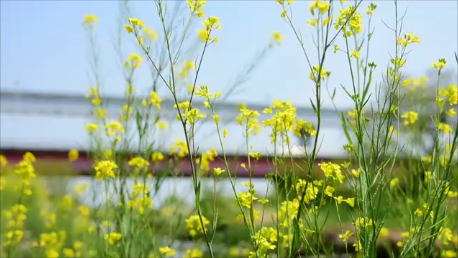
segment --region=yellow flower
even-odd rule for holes
[[[175,255],[175,251],[169,247],[167,246],[165,247],[160,247],[159,250],[160,253],[170,257]]]
[[[365,9],[365,12],[369,15],[371,15],[376,8],[378,6],[372,3],[368,6],[369,7]]]
[[[204,43],[214,43],[218,41],[218,40],[215,36],[214,38],[210,37],[211,32],[217,29],[220,29],[220,25],[217,17],[211,16],[210,15],[207,19],[201,22],[205,27],[204,29],[200,29],[196,32],[198,32],[198,38]]]
[[[443,123],[439,123],[438,128],[438,130],[444,132],[442,133],[449,134],[451,131],[452,133],[452,127],[450,125]]]
[[[113,245],[117,243],[122,237],[123,236],[119,233],[115,232],[113,232],[106,234],[104,237],[105,241],[108,242],[109,245]]]
[[[115,178],[115,175],[113,170],[118,168],[118,167],[113,161],[109,160],[101,160],[103,161],[98,161],[95,165],[96,176],[97,178],[101,178],[103,179],[107,177]]]
[[[373,219],[363,218],[357,218],[355,221],[355,226],[358,227],[366,228],[373,225],[372,220]]]
[[[225,138],[228,136],[228,132],[226,128],[224,128],[222,134],[224,139]]]
[[[149,104],[153,105],[158,109],[162,108],[161,107],[160,105],[162,101],[162,100],[156,92],[152,91],[151,90],[149,100]]]
[[[355,203],[355,198],[349,198],[342,200],[347,203],[349,206],[353,208]]]
[[[63,251],[64,256],[67,257],[75,257],[75,253],[73,249],[68,248],[64,248]]]
[[[397,45],[400,45],[405,47],[410,44],[419,44],[418,37],[413,35],[410,31],[407,35],[406,33],[401,39],[401,37],[397,39]]]
[[[135,27],[137,27],[141,29],[144,25],[144,22],[142,20],[135,18],[129,18],[128,20],[129,24],[130,24]]]
[[[128,58],[130,62],[126,62],[126,67],[128,67],[132,66],[134,68],[138,68],[140,65],[142,61],[142,58],[137,54],[130,54],[128,57]]]
[[[312,15],[316,14],[314,12],[315,9],[318,9],[321,14],[323,14],[327,12],[330,6],[330,4],[326,1],[312,1],[309,8]]]
[[[407,112],[400,117],[404,119],[404,123],[405,125],[414,124],[418,118],[418,113],[414,111],[409,111]]]
[[[456,113],[456,111],[452,108],[451,108],[445,113],[451,117],[454,117]]]
[[[133,157],[128,163],[129,166],[132,166],[140,169],[144,169],[148,167],[149,166],[149,162],[141,157]]]
[[[193,249],[188,249],[185,251],[185,255],[184,258],[199,258],[203,257],[203,252],[199,249],[195,248]]]
[[[311,71],[309,71],[309,76],[310,80],[315,81],[319,80],[318,79],[319,76],[321,81],[328,77],[331,73],[327,71],[323,68],[322,68],[318,65],[314,65]],[[321,68],[321,73],[320,71]]]
[[[328,24],[330,19],[328,16],[326,17],[322,20],[321,25],[324,26]]]
[[[92,28],[92,24],[97,22],[98,20],[98,19],[95,15],[89,14],[85,16],[84,15],[83,21],[83,25],[87,25],[90,28]]]
[[[414,213],[415,216],[420,217],[423,215],[422,211],[420,209],[416,209]]]
[[[362,30],[361,14],[355,10],[355,6],[348,6],[344,9],[339,10],[339,15],[335,20],[334,25],[336,30],[342,29],[343,35],[343,37],[348,37],[354,35],[352,34],[360,33]]]
[[[355,58],[359,58],[360,55],[358,51],[354,50],[352,50],[351,57]]]
[[[36,160],[35,156],[30,152],[26,152],[23,156],[23,160],[29,162],[35,162]]]
[[[390,188],[394,188],[397,184],[398,186],[399,180],[399,179],[395,177],[396,178],[391,179],[390,182]]]
[[[437,69],[440,70],[444,68],[445,68],[446,64],[446,60],[444,59],[439,59],[438,61],[431,63],[431,65],[432,67]]]
[[[383,237],[387,237],[389,234],[389,230],[387,228],[383,227],[380,229],[379,236]]]
[[[225,172],[225,170],[220,168],[214,168],[214,175],[217,176]]]
[[[89,208],[86,206],[82,205],[78,207],[79,212],[80,210],[81,215],[87,217],[89,214]]]
[[[71,162],[76,161],[78,159],[79,155],[78,150],[74,149],[71,149],[68,154],[69,160]]]
[[[163,154],[160,152],[154,152],[151,156],[151,160],[154,162],[162,161],[164,158]]]
[[[149,40],[153,41],[157,41],[158,37],[157,33],[153,31],[153,30],[148,27],[145,26],[142,30],[143,30],[143,31],[146,35]],[[128,26],[127,24],[126,26]]]
[[[59,255],[58,251],[57,251],[53,249],[49,249],[45,251],[45,254],[46,258],[58,258],[59,256]]]
[[[206,2],[205,0],[186,0],[187,4],[188,7],[191,13],[191,15],[195,15],[198,17],[203,17],[204,13],[203,9],[202,9]]]
[[[15,230],[11,231],[8,231],[6,234],[6,238],[5,245],[8,246],[19,243],[23,236],[23,231],[21,230]]]
[[[272,35],[271,34],[270,39],[279,45],[280,45],[282,38],[283,40],[283,35],[281,35],[278,31],[274,31]]]
[[[85,127],[86,131],[90,134],[94,133],[93,132],[98,130],[98,125],[94,123],[89,123],[85,125]]]
[[[307,21],[307,24],[313,27],[315,27],[318,21],[317,17],[316,19],[315,17],[314,19]]]
[[[324,191],[325,195],[326,195],[330,197],[334,196],[333,195],[334,190],[335,192],[335,188],[332,187],[328,185],[327,187],[326,185],[325,193]]]
[[[118,122],[109,122],[106,126],[105,124],[105,128],[107,136],[109,136],[117,134],[122,134],[124,133],[124,129],[122,124]]]
[[[19,175],[24,181],[24,183],[28,183],[28,181],[31,177],[32,178],[36,177],[35,170],[29,158],[29,160],[25,159],[21,161],[15,166],[15,173]]]
[[[349,237],[353,235],[353,232],[349,230],[346,230],[345,233],[341,234],[338,235],[339,238],[342,239],[343,242],[347,242],[349,238]]]
[[[4,155],[0,155],[0,168],[5,167],[7,164],[8,163],[6,157]]]
[[[360,169],[355,169],[357,170],[353,169],[351,171],[352,175],[356,178],[359,178],[360,173]]]
[[[446,251],[442,251],[442,256],[446,258],[455,258],[457,257],[457,253],[455,251],[451,250],[444,250]]]
[[[458,192],[456,191],[448,191],[447,193],[447,197],[452,198],[456,198],[458,196]]]
[[[88,185],[84,183],[83,184],[77,185],[74,186],[74,191],[79,195],[81,195],[84,191],[88,189]]]
[[[345,177],[342,172],[340,166],[340,165],[330,162],[323,162],[318,164],[319,168],[320,167],[324,174],[326,178],[332,178],[336,181],[340,183],[342,183]]]
[[[179,140],[175,140],[173,145],[170,148],[170,154],[175,154],[180,158],[182,158],[188,154],[188,152],[187,143],[183,141]]]
[[[81,248],[84,246],[84,243],[80,241],[75,241],[73,245],[73,247],[76,251],[77,250]]]

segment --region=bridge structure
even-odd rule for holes
[[[2,90],[0,94],[0,107],[2,119],[2,131],[7,128],[10,132],[21,125],[9,121],[6,117],[15,117],[21,119],[27,119],[31,117],[48,117],[58,119],[86,119],[90,118],[91,105],[84,95],[55,93],[23,92],[11,90]],[[55,161],[68,161],[68,149],[79,149],[80,157],[77,161],[70,163],[74,171],[80,174],[90,174],[92,162],[88,157],[88,149],[74,142],[63,146],[57,142],[48,142],[41,144],[23,142],[20,144],[16,143],[21,139],[21,134],[12,140],[1,133],[0,152],[12,163],[18,162],[26,151],[32,151],[38,160]],[[215,109],[222,123],[236,125],[236,117],[238,113],[237,103],[224,102],[215,104]],[[110,118],[118,115],[125,102],[124,97],[114,96],[103,96],[104,106]],[[338,112],[333,109],[321,109],[322,128],[337,128],[341,126]],[[160,112],[161,119],[171,121],[175,120],[176,111],[173,107],[174,101],[170,99],[164,99],[161,104],[162,108],[153,112]],[[261,177],[270,172],[272,159],[267,153],[263,153],[263,157],[258,161],[253,176]],[[316,115],[312,108],[304,107],[297,107],[297,117],[316,124]],[[237,154],[237,151],[225,150],[229,158],[238,164],[248,161],[246,154]],[[259,121],[265,119],[269,116],[261,112],[267,105],[245,103],[247,107],[260,113]],[[203,107],[203,102],[196,99],[193,103],[193,107],[199,108],[209,119],[203,121],[203,123],[213,122],[211,115],[204,113],[209,111]],[[343,150],[337,153],[319,153],[319,160],[328,160],[342,157]],[[178,169],[184,176],[189,176],[191,171],[189,162],[179,162]],[[248,171],[235,164],[231,170],[239,176],[247,176]],[[291,151],[299,159],[303,159],[305,153],[302,148],[296,146]],[[217,158],[210,164],[211,168],[224,166],[223,162]],[[170,159],[158,165],[160,169],[170,163]],[[30,130],[34,130],[34,125],[30,124]],[[80,124],[81,128],[84,128],[84,124]],[[267,136],[264,141],[269,142]],[[59,130],[53,128],[47,130]],[[72,134],[67,136],[71,138]]]

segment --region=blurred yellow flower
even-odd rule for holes
[[[68,153],[69,161],[72,162],[77,160],[79,156],[79,154],[78,150],[74,149],[71,149]]]

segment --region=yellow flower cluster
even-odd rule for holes
[[[206,1],[204,0],[186,0],[187,5],[191,13],[191,15],[195,15],[198,17],[202,17],[204,16],[204,12],[203,7],[205,5]]]
[[[254,110],[250,110],[245,107],[241,107],[243,108],[240,108],[240,112],[239,116],[235,117],[239,125],[243,125],[243,122],[245,122],[246,129],[245,131],[246,135],[244,136],[248,137],[251,134],[255,135],[259,133],[261,129],[259,125],[259,120],[255,117],[259,116],[259,112],[258,112]]]
[[[200,161],[200,167],[199,165],[200,170],[207,172],[210,170],[210,162],[214,160],[217,156],[217,153],[212,147],[209,151],[202,153],[201,158],[198,158],[195,160],[198,165]]]
[[[203,253],[200,249],[196,248],[192,248],[194,249],[188,249],[185,251],[185,255],[184,258],[199,258],[203,257]]]
[[[23,231],[24,223],[27,217],[25,214],[27,212],[27,208],[21,204],[17,204],[12,207],[8,210],[4,212],[4,216],[7,220],[6,228],[9,230],[6,233],[6,238],[3,244],[6,246],[13,246],[19,243],[23,236]]]
[[[405,113],[400,117],[404,119],[404,125],[408,125],[413,124],[417,121],[418,117],[418,113],[414,111],[409,111]]]
[[[423,89],[427,87],[426,83],[428,82],[428,78],[423,76],[424,77],[418,78],[414,78],[412,77],[408,78],[402,82],[402,87],[407,88],[412,92],[414,92],[416,89],[417,88]]]
[[[205,85],[201,85],[198,90],[195,91],[195,95],[198,96],[199,96],[210,102],[210,101],[212,102],[217,99],[221,96],[221,92],[218,92],[210,93],[207,86]],[[209,107],[208,102],[205,102],[204,105],[207,109]]]
[[[192,61],[186,60],[184,61],[185,63],[183,67],[178,73],[182,78],[186,78],[188,75],[188,71],[192,70],[193,68],[194,70],[194,63]]]
[[[140,46],[144,45],[143,44],[143,36],[145,35],[148,40],[153,41],[157,41],[158,37],[157,33],[150,28],[144,25],[144,23],[142,20],[135,18],[129,18],[128,21],[128,25],[127,23],[124,27],[128,34],[133,33],[136,37]],[[143,34],[140,33],[143,32]]]
[[[117,232],[110,232],[104,236],[105,241],[110,245],[114,245],[118,243],[118,241],[122,238],[122,234],[121,234]]]
[[[134,188],[133,189],[130,198],[131,199],[127,201],[127,207],[133,208],[141,214],[143,214],[146,208],[148,210],[152,208],[152,201],[149,197],[149,192],[145,184],[137,184],[132,187]]]
[[[80,241],[75,241],[73,245],[73,249],[71,248],[65,248],[63,249],[63,253],[65,257],[82,257],[81,254],[81,249],[84,245],[85,244]]]
[[[260,230],[255,233],[252,237],[254,244],[257,247],[256,252],[250,252],[249,256],[250,258],[259,257],[267,257],[268,252],[271,250],[275,250],[278,239],[277,238],[277,230],[271,227],[262,227]]]
[[[51,228],[55,225],[56,221],[56,214],[54,213],[47,212],[46,210],[42,210],[40,214],[45,223],[45,225],[47,228]]]
[[[118,122],[112,121],[105,125],[105,129],[106,133],[107,136],[111,136],[114,135],[116,140],[117,138],[119,141],[118,136],[119,138],[118,134],[123,134],[124,132],[124,128],[122,124]]]
[[[109,160],[101,160],[96,163],[94,167],[96,174],[96,178],[100,179],[104,179],[108,177],[115,178],[115,175],[114,170],[118,168],[118,166],[113,161]]]
[[[145,169],[149,166],[149,162],[143,158],[141,157],[133,157],[128,163],[129,166],[135,167],[139,169]]]
[[[296,108],[294,108],[289,100],[285,102],[278,100],[274,100],[273,104],[267,108],[263,110],[263,113],[268,114],[273,114],[271,118],[266,120],[263,120],[262,123],[264,127],[271,127],[272,131],[270,134],[271,142],[277,142],[277,136],[280,135],[286,143],[289,143],[288,131],[294,131],[295,127],[294,126],[296,114]]]
[[[438,130],[446,134],[447,134],[451,133],[453,129],[452,128],[450,125],[443,123],[439,123],[437,127]]]
[[[325,1],[312,1],[311,3],[310,1],[309,9],[312,15],[315,15],[315,11],[316,9],[318,10],[320,14],[324,14],[329,10],[330,4],[329,2]]]
[[[58,252],[62,247],[66,238],[66,232],[64,231],[60,231],[58,232],[42,233],[40,236],[40,241],[39,246],[42,247],[47,258],[59,257],[59,252]]]
[[[446,60],[444,59],[439,59],[438,61],[431,63],[431,65],[432,67],[437,69],[440,70],[444,68],[445,68],[446,64]]]
[[[85,128],[89,135],[90,134],[94,134],[92,133],[98,130],[98,125],[94,123],[89,123],[85,125]]]
[[[334,25],[336,30],[338,30],[342,27],[343,36],[345,37],[349,37],[353,35],[354,34],[360,33],[362,30],[361,13],[357,12],[355,6],[348,6],[344,9],[341,9],[337,12],[339,12],[339,16],[335,18]]]
[[[458,88],[456,85],[450,84],[448,84],[446,89],[440,89],[439,92],[439,98],[438,102],[441,102],[448,101],[449,105],[453,106],[458,104]]]
[[[318,77],[320,77],[319,79],[320,81],[325,79],[330,76],[331,72],[327,71],[323,68],[322,67],[320,72],[320,66],[318,65],[314,65],[309,73],[309,79],[316,82],[318,81]]]
[[[220,29],[220,25],[217,17],[211,16],[205,20],[201,22],[205,27],[206,28],[200,29],[197,31],[198,37],[202,42],[206,44],[210,42],[210,43],[214,43],[218,41],[218,37],[211,37],[211,32],[215,30]]]
[[[171,247],[165,246],[167,247],[160,247],[159,250],[160,253],[165,255],[169,257],[170,257],[174,256],[176,252],[174,251],[176,250],[169,248]]]
[[[185,220],[187,229],[189,230],[189,234],[191,237],[195,237],[199,235],[204,233],[204,229],[206,233],[208,231],[207,226],[209,223],[208,219],[203,216],[202,217],[202,221],[204,226],[203,228],[200,220],[199,215],[192,215],[187,219]]]
[[[405,47],[411,44],[419,44],[418,37],[413,35],[410,31],[408,34],[404,34],[404,36],[397,39],[397,45],[399,45]]]
[[[324,174],[326,178],[333,178],[335,182],[343,183],[343,181],[345,178],[341,170],[340,165],[332,163],[333,162],[323,162],[318,164],[319,168],[320,167]]]
[[[356,218],[355,221],[355,225],[356,227],[365,228],[369,227],[373,225],[372,219],[364,218]]]
[[[89,14],[85,16],[84,15],[83,22],[83,26],[87,27],[87,28],[91,29],[93,28],[93,24],[97,22],[98,20],[98,19],[95,15]]]
[[[27,195],[31,195],[32,193],[31,189],[29,188],[30,180],[31,179],[36,177],[35,170],[35,169],[32,163],[33,162],[35,161],[35,157],[29,152],[27,152],[19,163],[16,164],[15,168],[15,172],[22,180],[24,187],[24,193]]]
[[[255,193],[254,185],[252,183],[248,182],[243,182],[244,185],[248,188],[247,192],[240,192],[237,194],[237,198],[241,205],[241,206],[245,207],[249,209],[252,207],[252,203],[257,200],[259,199],[254,195]]]
[[[27,208],[24,205],[20,204],[16,204],[4,213],[6,219],[8,220],[7,225],[7,229],[14,229],[14,230],[22,228],[27,217],[25,214],[27,212]]]
[[[93,87],[89,86],[88,89],[89,93],[85,95],[86,100],[87,99],[91,99],[91,104],[95,106],[101,105],[102,101],[97,87]]]
[[[181,122],[185,122],[192,124],[206,117],[205,115],[200,113],[199,109],[195,108],[190,109],[190,102],[188,101],[183,101],[185,102],[178,103],[178,105],[174,104],[174,108],[179,109],[180,112],[184,120],[184,121]],[[181,118],[179,114],[176,114],[176,119],[181,121]]]
[[[318,186],[322,184],[320,181],[308,182],[307,181],[302,179],[298,179],[298,181],[296,184],[295,189],[297,194],[301,199],[305,190],[304,203],[308,204],[309,203],[317,197],[319,190],[316,186],[318,185]]]
[[[270,41],[271,40],[277,44],[277,45],[281,45],[280,44],[283,38],[283,34],[282,36],[278,31],[274,31],[270,37]]]
[[[183,141],[179,140],[175,140],[173,145],[170,146],[170,155],[175,155],[180,158],[182,158],[186,156],[189,152],[188,151],[187,143]]]
[[[142,59],[140,55],[136,54],[130,54],[127,61],[125,61],[125,67],[128,68],[132,67],[134,69],[138,68],[140,65],[142,61]]]

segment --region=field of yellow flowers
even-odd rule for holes
[[[250,138],[263,130],[267,130],[275,150],[271,157],[271,172],[264,177],[269,187],[267,192],[256,191],[251,177],[246,178],[244,191],[236,190],[232,162],[225,150],[225,139],[229,133],[215,109],[215,105],[224,97],[220,92],[211,92],[211,85],[198,85],[199,71],[209,48],[218,43],[218,36],[221,32],[218,18],[205,13],[206,0],[186,0],[186,19],[181,28],[172,28],[177,25],[166,11],[168,2],[155,0],[156,10],[160,22],[155,31],[142,21],[141,17],[131,17],[126,0],[123,16],[124,34],[136,42],[137,52],[122,57],[126,89],[124,95],[125,102],[117,120],[109,120],[101,87],[96,35],[98,18],[94,15],[85,16],[82,23],[92,50],[93,85],[86,96],[92,108],[93,121],[85,126],[91,145],[89,157],[93,162],[93,184],[76,184],[70,193],[65,189],[66,176],[43,176],[37,168],[40,161],[30,152],[25,153],[21,161],[13,163],[0,155],[1,171],[0,183],[1,203],[1,257],[256,257],[329,257],[346,254],[351,257],[457,257],[458,248],[457,161],[458,133],[456,119],[458,92],[456,85],[434,82],[433,112],[424,114],[416,105],[416,100],[404,96],[414,91],[421,91],[428,78],[404,78],[402,72],[407,61],[407,54],[421,40],[411,32],[402,32],[402,21],[397,18],[393,30],[394,53],[383,76],[385,91],[377,96],[377,110],[371,109],[369,101],[375,97],[368,93],[376,86],[373,72],[377,64],[367,61],[371,35],[371,19],[378,6],[360,1],[311,1],[309,24],[319,37],[315,49],[318,59],[312,49],[305,49],[300,31],[291,19],[295,0],[275,0],[280,16],[297,35],[298,51],[307,61],[314,94],[310,101],[317,118],[316,124],[297,118],[296,110],[289,100],[276,100],[262,111],[270,117],[261,121],[259,112],[244,105],[239,105],[239,115],[234,118],[244,132],[248,161],[239,165],[251,176],[262,154],[250,151]],[[331,73],[325,69],[327,56],[333,53],[346,55],[353,84],[345,88],[346,95],[354,101],[354,110],[339,114],[348,143],[341,147],[349,154],[346,160],[323,161],[317,160],[324,88]],[[180,177],[175,165],[158,172],[155,165],[168,159],[173,163],[186,162],[190,165],[195,201],[191,204],[171,196],[163,207],[154,206],[155,198],[166,177]],[[162,153],[154,138],[155,132],[168,127],[158,111],[164,97],[173,99],[175,114],[182,127],[182,139],[176,140],[169,153]],[[200,151],[193,135],[205,119],[212,121],[219,140],[213,149]],[[155,79],[148,98],[143,98],[136,93],[135,71],[142,65],[150,65]],[[294,136],[306,141],[304,133],[313,139],[313,145],[297,165],[287,147]],[[433,146],[421,156],[416,150],[426,130],[419,123],[432,123],[434,127]],[[185,41],[195,38],[199,39],[200,55],[189,57],[182,47]],[[267,50],[280,45],[283,36],[278,32],[273,32]],[[447,63],[444,58],[431,63],[439,78]],[[230,183],[232,192],[230,196],[221,194],[217,183],[223,181]],[[83,194],[97,201],[95,205],[86,205],[80,199]],[[81,154],[72,149],[69,153],[69,163],[77,160]],[[225,166],[210,169],[210,162],[220,159]],[[194,21],[200,21],[196,34],[187,28]],[[200,110],[192,104],[197,99],[203,100],[204,108]],[[168,97],[157,94],[159,86],[168,90]],[[335,38],[343,38],[346,45],[336,46]],[[138,139],[139,144],[132,144],[132,137]],[[329,94],[334,102],[335,92]]]

